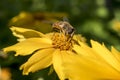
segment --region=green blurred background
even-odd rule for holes
[[[22,71],[19,70],[19,66],[26,61],[29,57],[29,56],[24,57],[18,56],[19,57],[14,57],[14,53],[9,54],[5,54],[2,52],[2,48],[9,46],[16,43],[17,42],[16,37],[13,36],[11,31],[9,30],[10,26],[15,26],[28,28],[33,29],[46,33],[51,31],[51,23],[55,22],[56,21],[62,20],[67,18],[72,26],[74,26],[76,30],[76,34],[78,33],[83,35],[87,40],[88,44],[90,40],[91,39],[95,40],[101,43],[104,42],[106,46],[110,49],[110,46],[113,46],[119,50],[120,50],[120,0],[0,0],[0,51],[0,72],[2,72],[2,69],[5,68],[10,69],[6,71],[10,72],[9,78],[10,77],[12,79],[8,79],[8,80],[54,80],[58,80],[58,78],[54,72],[48,76],[49,68],[36,72],[37,73],[32,73],[28,76],[24,76],[22,75]],[[3,80],[7,80],[7,79],[2,79]]]

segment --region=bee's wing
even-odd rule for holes
[[[69,22],[69,19],[67,17],[63,17],[63,21],[68,22]]]

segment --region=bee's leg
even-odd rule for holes
[[[72,38],[70,35],[68,35],[67,40],[69,42],[71,42]]]
[[[63,34],[62,32],[61,29],[60,32],[59,31],[60,34],[61,39]]]

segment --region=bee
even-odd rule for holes
[[[52,27],[53,27],[53,30],[58,31],[61,33],[63,33],[66,37],[67,35],[68,39],[71,39],[73,37],[75,30],[67,21],[62,21],[54,23]]]

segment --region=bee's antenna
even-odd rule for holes
[[[65,16],[64,18],[63,16],[63,21],[69,22],[69,19]]]
[[[41,22],[46,23],[52,25],[54,22],[46,20],[45,20]]]

